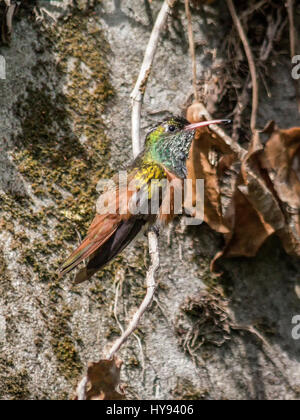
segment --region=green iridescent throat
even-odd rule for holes
[[[163,133],[160,126],[157,130],[149,134],[146,141],[146,145],[144,159],[145,162],[155,162],[164,166],[178,177],[182,178],[186,178],[187,174],[186,165],[186,161],[188,157],[192,141],[194,137],[195,131],[187,131],[181,130],[173,134],[164,132]]]

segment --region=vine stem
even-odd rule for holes
[[[292,60],[295,55],[296,57],[296,32],[295,28],[294,9],[294,0],[287,0],[287,4],[286,5],[288,13],[289,21],[290,44],[291,58]],[[299,114],[300,112],[300,91],[299,84],[297,80],[295,80],[295,85],[296,93],[298,108]]]
[[[143,149],[143,142],[140,135],[141,117],[141,112],[143,100],[148,80],[152,67],[161,32],[164,27],[168,16],[176,0],[165,0],[155,22],[146,50],[144,58],[136,84],[131,95],[132,103],[132,147],[134,157],[137,157]],[[151,260],[150,266],[147,272],[146,279],[147,292],[140,306],[135,313],[127,328],[116,341],[108,353],[108,358],[111,359],[137,328],[143,315],[152,302],[155,292],[157,287],[155,277],[160,265],[158,238],[158,233],[154,230],[150,230],[148,233],[149,252]]]
[[[132,106],[132,145],[134,158],[137,157],[143,148],[143,142],[140,135],[141,127],[141,110],[148,79],[150,75],[153,63],[161,32],[165,25],[168,16],[176,1],[177,0],[165,0],[158,15],[151,34],[145,53],[144,58],[136,84],[131,94]]]
[[[199,101],[199,96],[197,86],[197,67],[196,58],[195,47],[193,30],[192,23],[192,16],[191,14],[189,0],[185,0],[185,10],[188,22],[188,31],[189,45],[190,53],[192,61],[193,79],[193,81],[194,97],[196,101]]]
[[[239,35],[243,45],[248,62],[251,75],[252,83],[252,103],[251,124],[250,122],[252,133],[256,132],[257,116],[259,101],[259,90],[257,72],[254,57],[246,34],[239,18],[236,11],[233,0],[226,0],[230,12],[234,23]]]

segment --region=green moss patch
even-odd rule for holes
[[[27,399],[29,396],[28,384],[29,378],[28,374],[26,370],[16,370],[13,361],[0,357],[0,399],[8,399],[16,400]]]
[[[47,308],[39,308],[46,313],[45,326],[51,335],[50,343],[57,360],[60,373],[68,380],[79,376],[82,366],[76,347],[77,343],[72,334],[71,324],[72,310],[64,304],[63,292],[57,276],[57,271],[62,261],[78,242],[78,234],[84,236],[94,215],[95,201],[97,197],[96,186],[99,179],[111,176],[111,171],[109,166],[110,150],[109,140],[106,135],[102,116],[113,93],[107,62],[109,48],[101,30],[98,26],[92,12],[86,11],[81,14],[76,12],[68,20],[59,22],[56,27],[40,35],[40,42],[47,51],[41,57],[33,69],[34,81],[28,82],[24,96],[19,98],[14,107],[15,116],[21,123],[21,130],[14,141],[16,146],[11,153],[14,164],[24,180],[24,194],[16,194],[6,192],[0,195],[0,217],[2,229],[13,235],[12,248],[16,250],[17,262],[24,272],[34,273],[34,277],[28,275],[28,282],[45,282],[45,293],[49,293]],[[9,277],[2,254],[0,254],[0,264],[1,284],[8,281]],[[113,276],[113,271],[106,271],[105,276]]]

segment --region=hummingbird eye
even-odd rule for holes
[[[176,128],[176,126],[174,125],[169,125],[168,127],[168,131],[171,132],[175,132]]]

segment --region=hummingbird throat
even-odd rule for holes
[[[150,143],[145,152],[145,157],[147,161],[155,162],[164,166],[178,177],[184,179],[187,175],[186,162],[195,133],[195,131],[185,132],[183,130],[172,135],[168,134],[160,134],[157,140]]]

